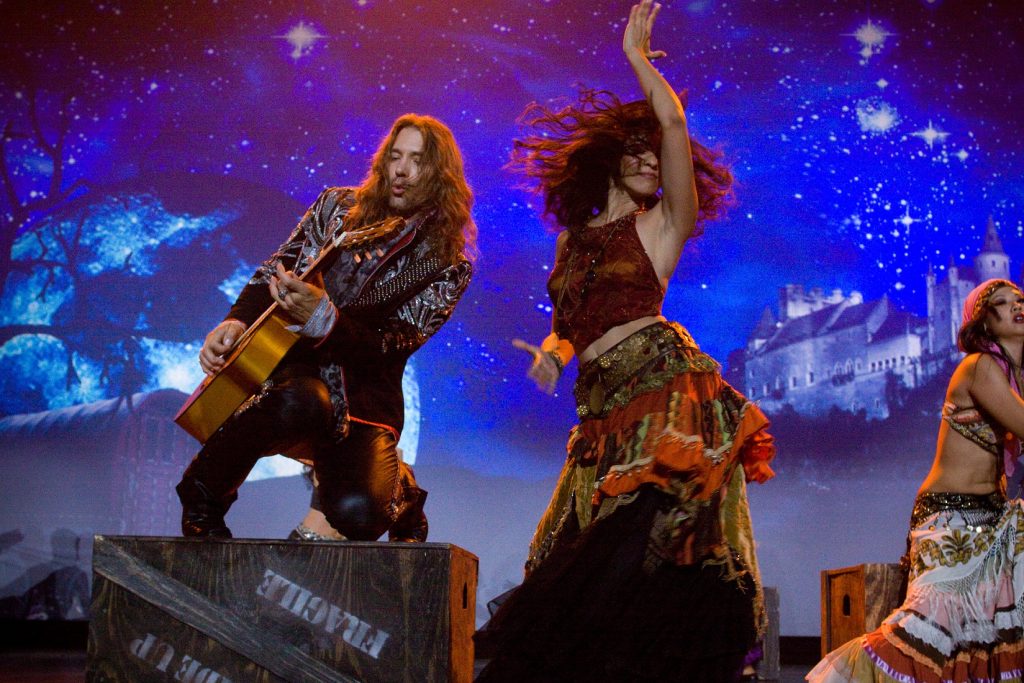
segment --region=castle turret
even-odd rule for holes
[[[974,259],[975,270],[979,281],[995,278],[1009,279],[1009,257],[1003,248],[995,226],[993,218],[989,216],[987,223],[982,250]]]
[[[937,286],[937,278],[934,270],[930,262],[928,268],[926,275],[927,333],[927,342],[926,347],[929,353],[935,353],[937,346],[937,339],[936,320],[939,316],[941,295],[945,290],[940,290]]]
[[[748,352],[754,352],[762,348],[765,344],[776,332],[779,326],[770,308],[766,306],[758,323],[754,330],[749,337],[747,348]]]
[[[927,351],[936,356],[948,355],[951,359],[957,357],[957,338],[963,304],[970,291],[980,282],[992,278],[1010,279],[1009,257],[1003,247],[993,219],[989,216],[984,234],[982,247],[973,261],[974,269],[958,267],[955,258],[950,254],[946,280],[940,282],[930,266],[925,278],[928,292],[927,308],[928,314],[928,324]]]
[[[822,288],[814,287],[809,291],[805,291],[802,285],[794,284],[786,284],[780,291],[779,305],[780,315],[780,321],[783,322],[808,315],[824,308],[840,303],[844,299],[841,290],[834,288],[830,294],[825,294]]]

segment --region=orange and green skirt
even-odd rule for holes
[[[532,680],[727,681],[736,677],[763,624],[760,588],[742,467],[772,458],[774,450],[764,414],[721,379],[717,363],[699,349],[682,326],[660,322],[635,333],[582,368],[575,389],[580,423],[571,431],[566,463],[531,545],[525,581],[499,609],[486,630],[494,658],[478,680],[485,682]]]

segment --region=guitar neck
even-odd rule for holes
[[[404,223],[404,219],[393,216],[354,232],[342,230],[326,241],[316,259],[298,276],[300,280],[305,281],[320,270],[329,256],[339,249],[348,249],[362,245],[380,238],[392,233]]]
[[[301,281],[306,282],[321,270],[330,256],[339,249],[347,249],[362,245],[391,233],[404,222],[402,218],[390,218],[355,232],[341,231],[326,241],[316,258],[298,277]],[[242,348],[247,342],[265,322],[269,318],[275,313],[279,306],[278,301],[273,301],[260,317],[240,336],[235,348]]]

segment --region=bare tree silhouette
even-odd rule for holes
[[[101,273],[90,272],[88,260],[95,258],[95,246],[88,241],[92,206],[72,203],[85,195],[89,188],[82,178],[67,182],[68,144],[75,115],[76,98],[68,94],[42,94],[29,82],[23,87],[25,109],[5,120],[0,145],[0,179],[8,208],[0,228],[0,296],[11,296],[15,287],[24,294],[25,280],[45,274],[29,296],[44,304],[56,291],[66,298],[48,323],[16,321],[0,326],[0,347],[16,337],[28,334],[51,337],[61,342],[65,356],[64,386],[67,391],[80,381],[73,359],[78,352],[102,363],[101,380],[106,385],[116,376],[115,393],[123,396],[137,390],[146,378],[133,366],[140,362],[136,332],[124,316],[109,315],[103,308],[111,302],[111,291],[120,291],[116,281],[130,275],[133,252],[129,251],[119,266],[106,265]],[[31,182],[19,181],[19,175],[27,171],[28,160],[34,153],[46,161],[38,165],[49,177],[43,179],[47,189],[40,192],[24,192]],[[35,244],[15,254],[16,246],[27,238]],[[43,103],[49,101],[55,104],[55,115],[50,115]],[[30,169],[38,185],[38,168]],[[124,372],[111,372],[113,367]]]
[[[20,127],[12,118],[5,121],[0,146],[0,177],[10,209],[0,229],[0,282],[5,286],[10,272],[14,269],[30,270],[42,266],[54,266],[43,261],[16,262],[12,256],[12,250],[16,239],[33,221],[45,215],[85,188],[83,179],[77,179],[65,187],[65,145],[71,131],[72,111],[75,101],[73,96],[65,94],[57,111],[57,119],[51,140],[43,130],[37,89],[33,84],[25,87],[27,106],[27,126]],[[19,140],[26,140],[49,161],[51,168],[47,191],[36,197],[24,198],[19,196],[10,157],[10,145]]]

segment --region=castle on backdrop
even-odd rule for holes
[[[780,289],[778,320],[767,306],[744,347],[729,355],[727,378],[770,413],[788,406],[803,415],[823,415],[835,407],[852,412],[864,411],[869,418],[884,419],[909,391],[939,373],[960,356],[956,344],[964,299],[978,283],[990,278],[1011,279],[1009,258],[1001,243],[993,220],[989,217],[981,250],[973,261],[973,268],[949,265],[946,279],[940,282],[932,269],[926,274],[927,319],[896,308],[886,295],[875,301],[865,301],[857,290],[846,295],[837,288],[826,294],[820,287],[805,291],[802,285],[789,284]]]

